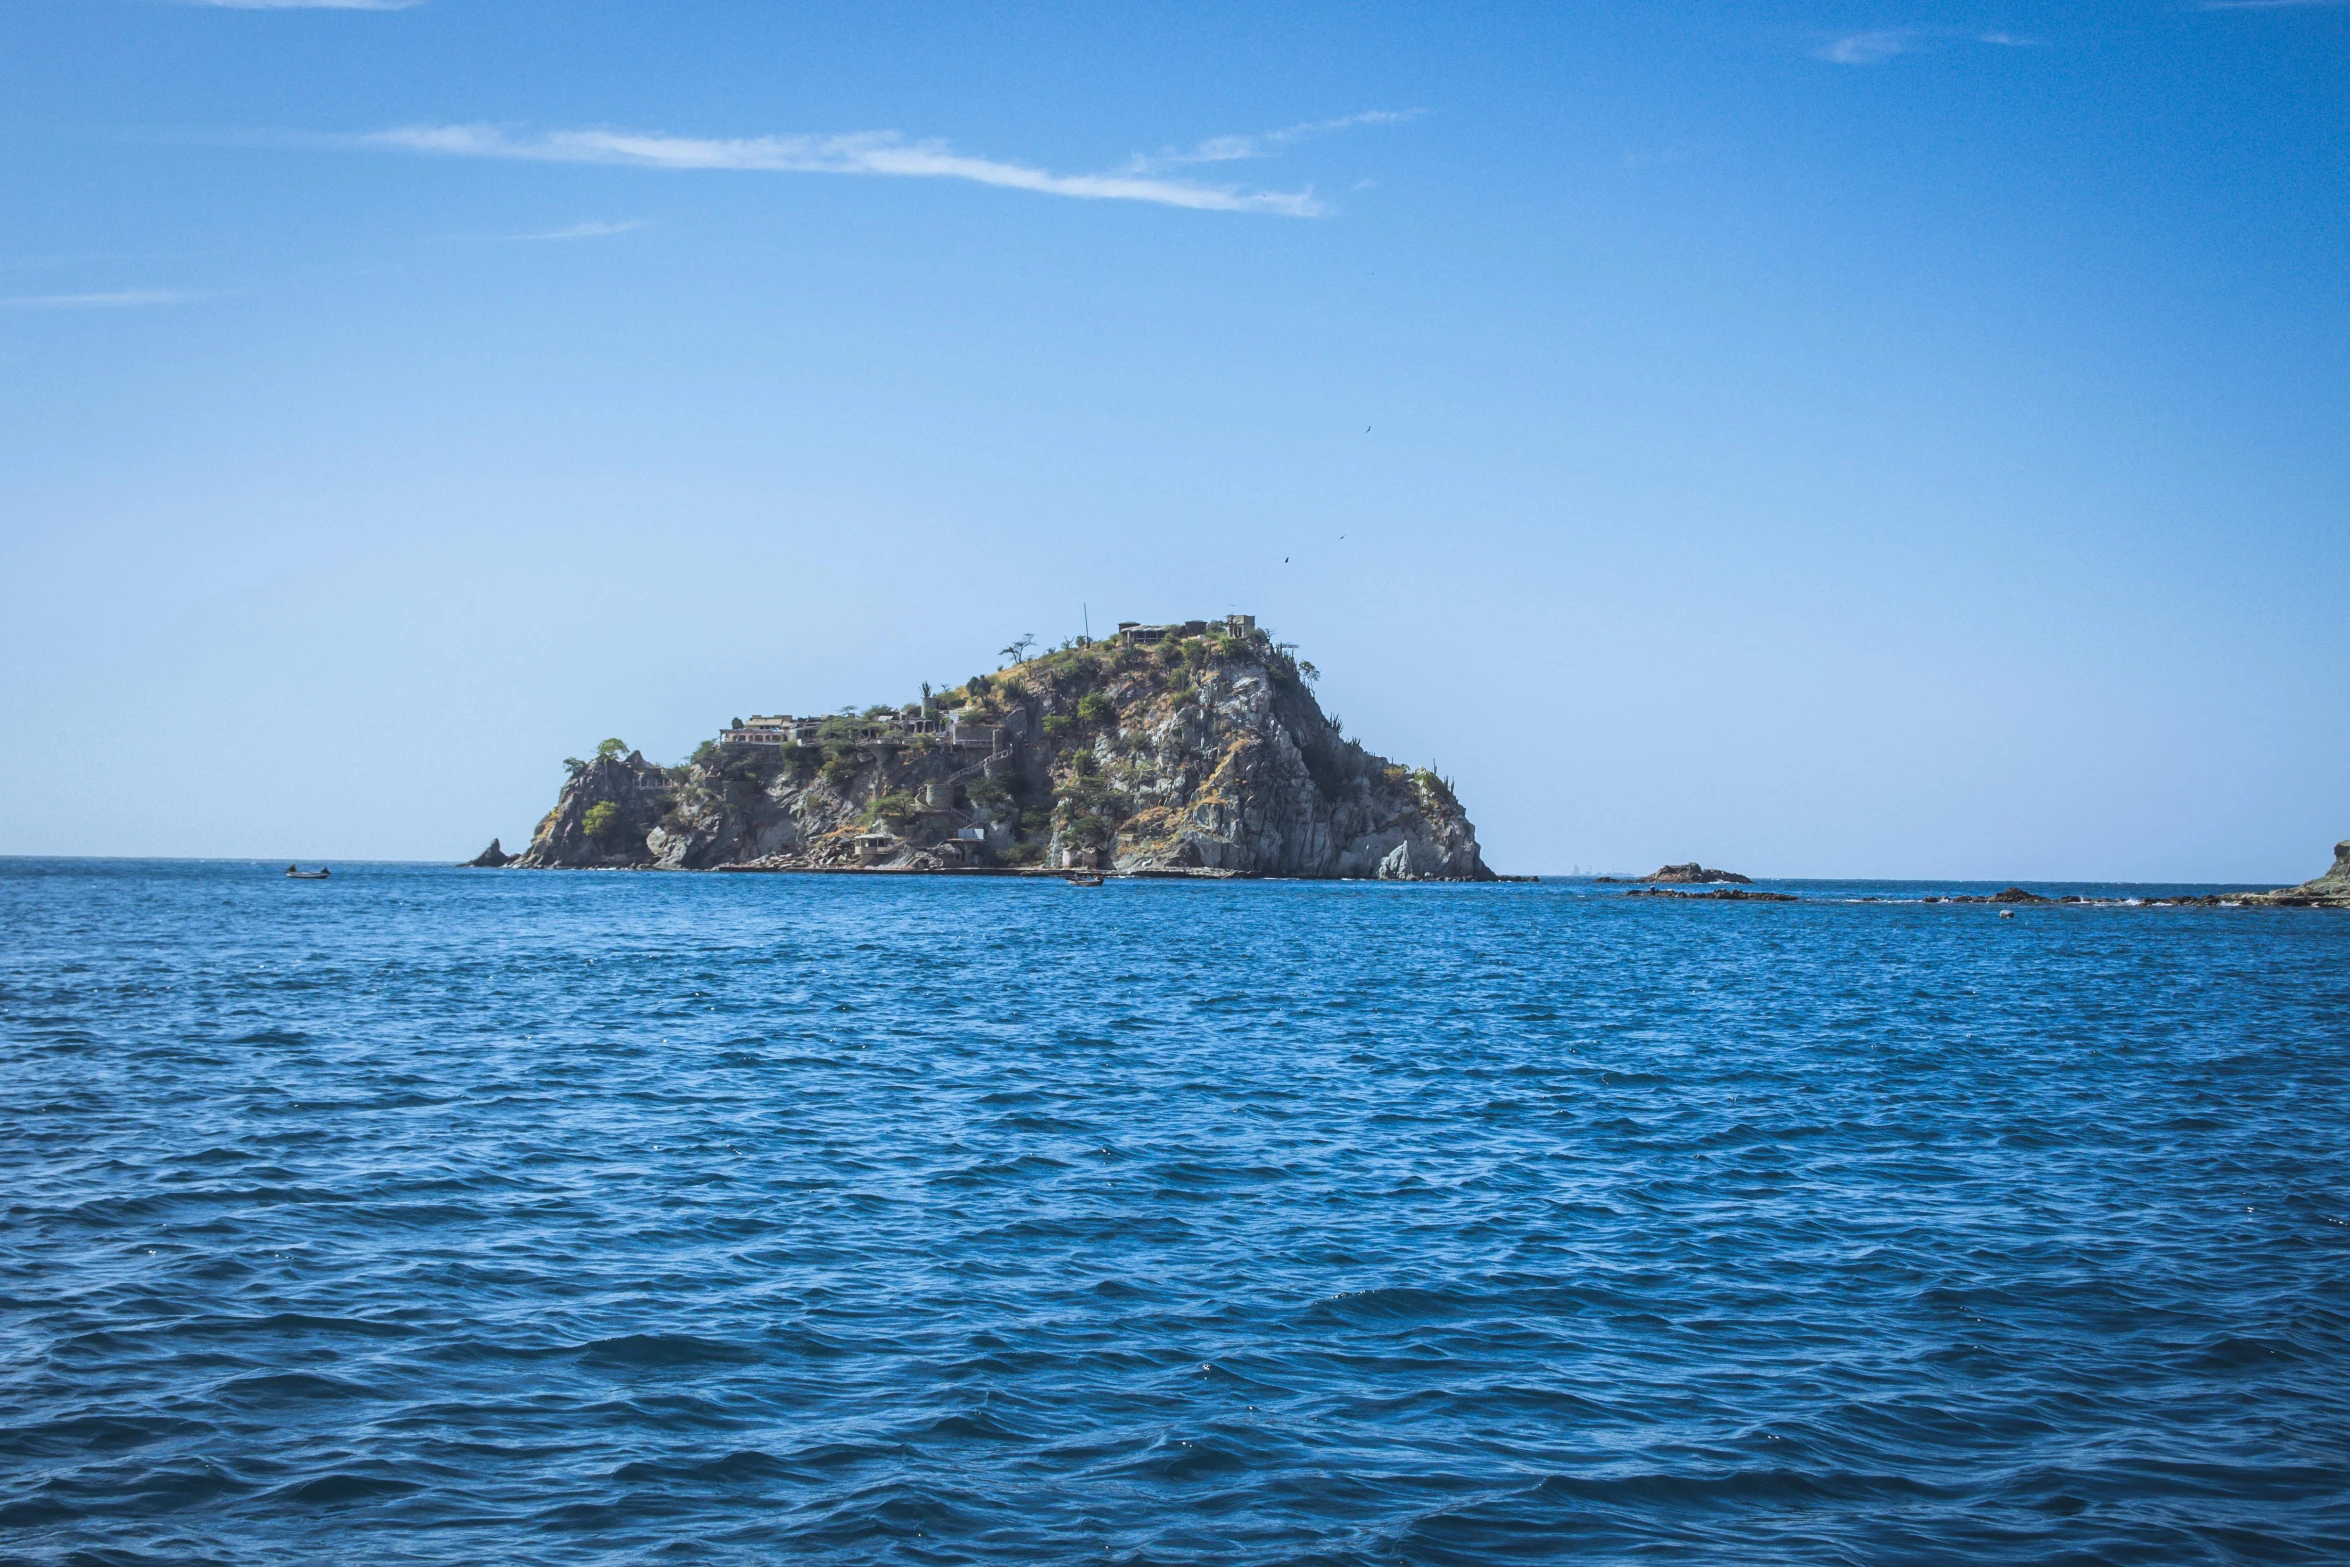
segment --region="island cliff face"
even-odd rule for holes
[[[1063,647],[898,712],[874,708],[862,717],[739,722],[684,766],[668,769],[616,749],[579,763],[518,864],[531,867],[928,870],[1084,866],[1124,872],[1411,880],[1489,880],[1472,825],[1445,779],[1393,764],[1345,738],[1309,690],[1313,671],[1240,617]]]

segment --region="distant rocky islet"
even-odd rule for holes
[[[1681,885],[1720,884],[1750,884],[1752,879],[1739,873],[1703,867],[1698,861],[1664,865],[1647,876],[1629,879],[1639,883]],[[1593,879],[1599,884],[1619,884],[1628,878],[1602,875]]]
[[[1317,672],[1245,616],[1161,626],[1123,625],[1115,637],[1073,642],[910,704],[823,716],[739,718],[680,767],[661,767],[611,741],[594,758],[574,761],[560,797],[520,856],[506,857],[496,841],[473,864],[523,867],[1020,873],[1101,870],[1129,874],[1496,881],[1449,780],[1366,751],[1321,710],[1310,688]]]

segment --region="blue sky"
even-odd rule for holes
[[[18,0],[0,15],[0,724],[0,852],[450,858],[527,836],[573,754],[613,733],[673,761],[733,714],[892,700],[986,667],[1014,635],[1247,610],[1303,646],[1350,734],[1454,775],[1497,867],[1641,869],[1691,855],[1756,874],[2287,880],[2317,873],[2350,817],[2350,6],[2330,4],[1016,8],[557,5],[440,0],[390,7]]]

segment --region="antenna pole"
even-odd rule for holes
[[[1083,618],[1086,641],[1090,644],[1090,628],[1089,607],[1081,601],[1081,614]]]

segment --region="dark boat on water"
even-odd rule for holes
[[[303,871],[296,865],[289,865],[284,874],[289,879],[327,879],[330,875],[329,869],[323,867],[314,871]]]
[[[1097,873],[1073,873],[1065,876],[1066,883],[1073,887],[1100,887],[1105,884],[1104,877]]]

